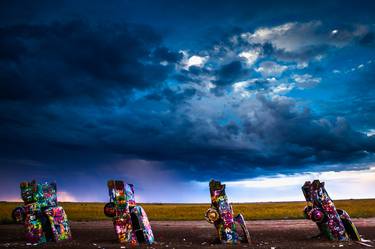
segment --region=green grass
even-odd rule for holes
[[[296,219],[303,218],[302,211],[306,202],[271,202],[267,203],[233,203],[235,214],[242,213],[247,220],[266,219]],[[208,204],[141,204],[147,212],[150,220],[202,220],[204,213],[210,205]],[[103,213],[104,203],[60,203],[64,208],[70,220],[75,221],[109,220]],[[361,200],[339,200],[334,202],[337,208],[345,209],[352,217],[375,217],[375,199],[365,199]],[[0,224],[12,223],[11,216],[11,211],[21,203],[9,202],[0,202]]]

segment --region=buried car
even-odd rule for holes
[[[47,183],[37,184],[35,180],[31,182],[23,182],[20,184],[22,201],[24,201],[24,206],[20,206],[14,209],[12,213],[12,218],[18,223],[23,223],[26,231],[25,235],[27,243],[36,244],[40,244],[49,241],[53,241],[57,242],[71,239],[71,232],[68,220],[64,210],[60,205],[58,207],[56,183]]]
[[[319,180],[314,180],[313,182],[307,181],[305,183],[302,187],[302,191],[306,199],[307,205],[304,210],[304,214],[306,218],[311,220],[316,223],[321,234],[325,235],[328,239],[333,240],[345,241],[350,239],[354,241],[361,241],[361,238],[357,230],[348,213],[344,210],[336,208],[332,200],[326,191],[324,182],[320,182]]]
[[[232,206],[229,204],[227,196],[225,192],[225,184],[223,184],[219,181],[211,180],[209,184],[211,199],[211,207],[206,211],[205,216],[206,220],[210,223],[214,224],[218,234],[218,238],[222,243],[235,244],[240,242],[251,243],[250,235],[246,226],[245,220],[242,214],[238,214],[238,215],[234,217]],[[242,234],[237,229],[237,224],[241,226]]]
[[[131,184],[126,184],[122,181],[116,180],[109,180],[108,183],[110,202],[105,205],[104,210],[105,215],[113,218],[113,221],[116,233],[120,243],[128,243],[132,245],[136,245],[143,242],[151,245],[154,241],[153,233],[146,213],[142,207],[136,204],[134,196],[134,186]]]

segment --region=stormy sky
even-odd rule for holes
[[[109,1],[1,1],[0,9],[0,200],[19,200],[19,182],[24,180],[57,181],[61,199],[75,201],[104,201],[108,199],[106,185],[108,179],[121,179],[134,184],[140,202],[209,202],[208,181],[213,178],[227,182],[234,201],[302,200],[300,189],[305,180],[320,178],[327,181],[327,189],[339,198],[358,198],[375,197],[375,5],[372,1],[142,1],[113,0]]]

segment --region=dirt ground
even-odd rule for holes
[[[157,242],[151,246],[142,245],[140,248],[166,248],[170,249],[177,248],[269,248],[267,249],[295,248],[367,248],[356,243],[350,242],[341,243],[328,241],[323,238],[310,238],[317,234],[318,230],[313,222],[306,220],[267,220],[263,221],[249,221],[248,226],[252,239],[252,245],[242,244],[236,246],[215,244],[214,240],[216,236],[214,226],[204,221],[157,221],[151,222],[155,237]],[[23,240],[23,229],[22,225],[0,225],[0,248],[28,248],[32,247],[45,248],[88,248],[92,249],[97,248],[105,249],[116,248],[130,248],[129,246],[123,247],[117,242],[114,230],[111,221],[100,221],[96,222],[72,222],[71,225],[74,238],[72,241],[57,243],[49,243],[37,246],[27,246]],[[353,219],[362,237],[372,242],[367,243],[375,246],[375,218],[369,218],[365,219]]]

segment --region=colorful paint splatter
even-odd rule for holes
[[[49,241],[54,241],[56,242],[64,240],[71,239],[71,233],[69,223],[63,207],[58,206],[56,184],[54,183],[46,183],[38,184],[34,181],[30,182],[23,182],[20,184],[21,192],[21,196],[25,204],[25,205],[14,209],[12,215],[13,219],[18,223],[24,223],[26,242],[34,244],[40,244]]]
[[[63,208],[61,207],[51,207],[47,209],[46,208],[45,212],[50,222],[54,242],[55,241],[60,241],[70,239],[71,237],[70,227],[68,221],[67,216]]]
[[[229,204],[225,190],[225,184],[223,184],[219,181],[211,180],[209,184],[210,191],[211,197],[211,206],[206,212],[205,217],[208,222],[213,223],[217,231],[219,240],[223,243],[235,244],[241,241],[251,243],[250,236],[246,226],[246,223],[242,215],[240,214],[235,217],[234,218],[232,206]],[[236,221],[241,227],[244,235],[240,237],[236,229]]]
[[[308,181],[302,186],[302,190],[304,195],[307,202],[307,205],[304,210],[305,218],[310,219],[316,223],[321,233],[325,235],[328,239],[333,240],[345,241],[349,239],[356,240],[360,240],[360,237],[356,228],[346,211],[336,208],[332,200],[329,196],[325,188],[324,183],[318,180],[314,180],[312,183]]]
[[[131,184],[125,184],[121,181],[110,180],[108,183],[110,202],[105,205],[104,210],[105,215],[113,218],[116,233],[121,244],[122,243],[128,243],[132,245],[136,245],[143,242],[150,244],[154,243],[154,238],[151,227],[144,209],[136,204],[134,196],[134,186]]]

